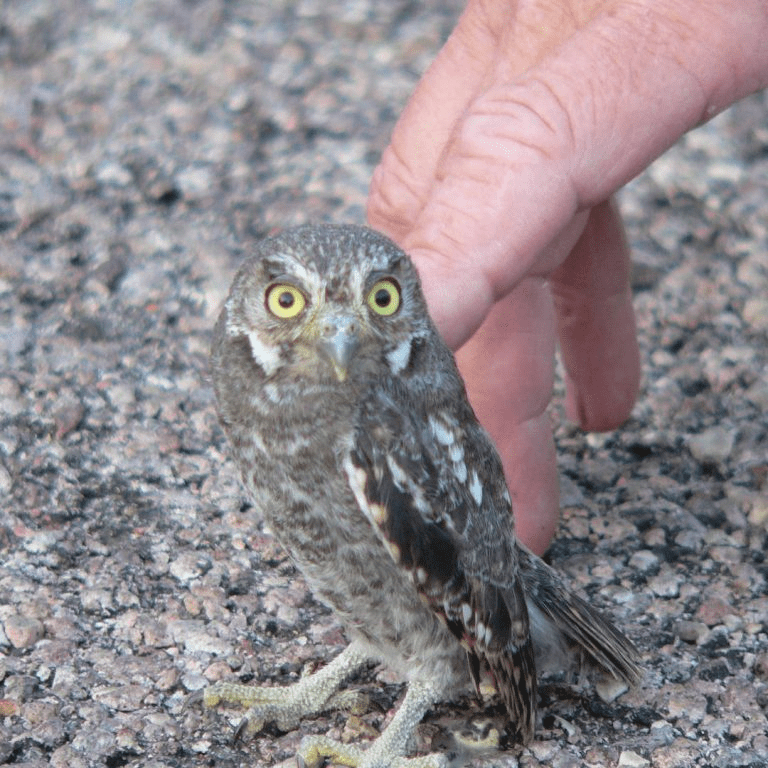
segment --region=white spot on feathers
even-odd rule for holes
[[[392,475],[393,479],[400,490],[405,490],[408,485],[408,477],[403,469],[393,460],[391,456],[387,456],[387,465]]]
[[[469,488],[470,493],[478,506],[481,506],[483,497],[483,488],[476,471],[473,470]]]
[[[275,372],[281,363],[279,346],[268,345],[263,342],[246,318],[241,317],[246,311],[235,301],[234,297],[230,297],[226,304],[227,319],[226,324],[226,331],[229,336],[234,337],[245,335],[248,339],[250,344],[252,357],[255,363],[269,376]]]
[[[377,527],[375,516],[369,505],[365,492],[365,488],[367,477],[364,470],[354,465],[350,456],[346,456],[343,463],[343,467],[348,478],[349,484],[358,505],[372,524]]]
[[[442,423],[432,416],[430,416],[428,420],[432,432],[436,440],[443,446],[449,446],[455,442],[453,432]]]
[[[407,365],[410,358],[412,346],[412,339],[408,338],[387,354],[387,358],[391,371],[393,375],[399,374]]]
[[[263,343],[255,331],[250,331],[246,334],[250,344],[251,352],[254,362],[262,369],[267,376],[271,376],[280,366],[281,362],[280,348],[276,346],[270,346]]]

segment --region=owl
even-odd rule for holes
[[[301,763],[318,766],[325,758],[367,768],[438,768],[450,764],[445,752],[407,759],[410,737],[423,716],[435,704],[472,691],[494,691],[505,704],[508,735],[524,743],[534,736],[538,672],[584,663],[631,684],[640,676],[636,649],[619,630],[567,587],[561,577],[515,538],[511,503],[497,451],[474,415],[453,358],[430,319],[415,270],[408,256],[385,236],[358,226],[305,226],[263,241],[239,270],[214,332],[211,368],[219,415],[245,486],[275,537],[290,555],[317,598],[333,609],[347,631],[351,644],[324,668],[289,687],[267,689],[221,682],[203,694],[208,707],[223,701],[249,707],[240,728],[252,734],[269,722],[284,730],[294,729],[301,719],[335,707],[354,706],[354,694],[338,688],[357,669],[373,661],[388,665],[407,682],[406,694],[389,726],[365,749],[314,737],[302,744]]]

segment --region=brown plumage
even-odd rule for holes
[[[238,273],[214,334],[212,369],[220,415],[245,484],[277,538],[289,552],[317,597],[335,609],[353,643],[327,670],[320,682],[301,681],[301,696],[269,694],[269,701],[219,686],[208,699],[247,699],[252,706],[246,720],[259,726],[270,719],[286,725],[333,705],[333,689],[368,658],[391,664],[410,684],[400,711],[386,732],[354,761],[369,768],[398,765],[407,747],[408,736],[430,705],[464,691],[488,672],[507,707],[511,733],[525,743],[534,735],[537,663],[554,648],[566,654],[574,650],[591,664],[631,683],[639,677],[635,648],[615,627],[570,591],[554,571],[515,540],[511,504],[498,454],[475,418],[451,354],[430,321],[414,268],[407,256],[385,237],[361,227],[316,226],[293,230],[263,242]],[[431,755],[417,766],[445,766],[446,756]]]

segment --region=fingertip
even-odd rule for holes
[[[561,353],[566,373],[566,415],[584,429],[591,431],[607,431],[620,425],[630,414],[638,393],[641,370],[630,278],[630,255],[619,212],[612,200],[608,200],[592,208],[584,231],[566,260],[553,275],[550,281],[557,310]]]
[[[508,425],[505,436],[500,442],[499,447],[512,500],[516,534],[522,543],[538,555],[542,555],[549,546],[558,526],[560,515],[560,494],[555,447],[549,417],[546,413],[518,425]]]
[[[478,329],[493,306],[492,292],[483,277],[471,268],[465,269],[454,263],[441,252],[424,246],[411,247],[406,243],[405,250],[411,257],[417,269],[430,315],[446,344],[453,350],[460,348]]]
[[[638,395],[641,378],[639,356],[634,360],[627,360],[619,374],[611,376],[611,371],[605,369],[602,373],[605,377],[602,381],[594,382],[577,381],[566,375],[565,411],[567,418],[586,431],[601,432],[610,431],[621,426],[630,416]]]
[[[604,302],[592,316],[601,322],[581,328],[577,333],[572,327],[567,333],[560,329],[563,356],[566,371],[565,378],[566,387],[565,406],[567,417],[586,431],[607,431],[617,428],[630,416],[638,394],[641,380],[641,365],[631,293],[628,289],[625,295],[615,297],[609,302]]]

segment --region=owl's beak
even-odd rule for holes
[[[349,318],[337,318],[328,324],[325,335],[319,340],[319,349],[332,365],[335,375],[340,383],[346,380],[350,363],[359,344],[355,320]]]

